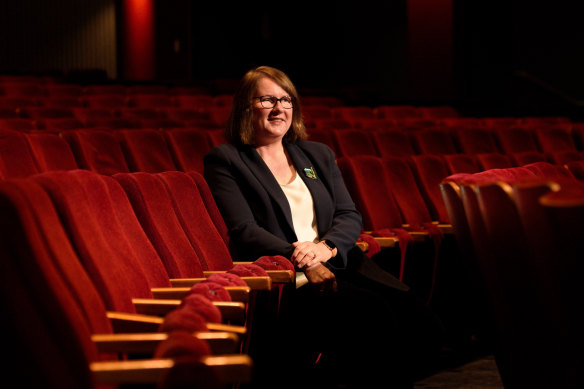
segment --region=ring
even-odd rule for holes
[[[312,252],[312,257],[313,259],[316,258],[316,255],[312,250],[311,254]]]

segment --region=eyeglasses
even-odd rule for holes
[[[269,95],[263,95],[265,96],[254,97],[254,99],[259,99],[262,107],[266,109],[270,109],[274,107],[279,101],[284,109],[289,109],[293,108],[293,98],[289,96],[284,96],[279,99],[273,96]]]

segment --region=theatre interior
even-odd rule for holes
[[[582,276],[584,268],[584,158],[584,27],[576,2],[560,0],[549,3],[526,1],[403,0],[346,2],[224,2],[181,0],[56,0],[49,2],[23,0],[0,3],[0,299],[3,339],[2,380],[23,388],[257,388],[265,363],[296,346],[278,324],[298,289],[310,287],[295,266],[265,258],[245,262],[230,253],[228,229],[205,180],[203,158],[212,148],[227,142],[224,131],[239,81],[248,70],[264,65],[283,70],[296,85],[309,140],[328,144],[362,221],[362,232],[355,244],[371,259],[412,288],[443,323],[443,348],[433,364],[412,385],[416,388],[581,388],[584,339]],[[367,333],[367,316],[351,335],[372,343],[384,333]],[[277,388],[297,372],[283,367],[270,387]],[[392,376],[377,387],[392,388]]]

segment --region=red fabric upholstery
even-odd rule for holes
[[[378,155],[382,157],[398,157],[414,155],[415,151],[412,144],[411,137],[408,133],[400,130],[396,130],[392,131],[383,131],[371,133],[378,150]]]
[[[233,265],[225,237],[226,229],[222,220],[214,202],[210,203],[210,192],[206,194],[206,200],[201,196],[199,188],[192,176],[182,172],[166,172],[155,175],[164,185],[172,201],[176,215],[185,234],[196,251],[204,270],[229,270]]]
[[[212,148],[211,143],[207,131],[188,128],[183,129],[170,129],[165,131],[165,135],[178,169],[185,172],[192,171],[203,173],[203,158],[207,152]]]
[[[198,277],[203,276],[203,269],[208,268],[200,258],[201,251],[193,248],[175,213],[173,204],[164,185],[155,175],[141,172],[135,173],[121,173],[113,176],[124,189],[133,207],[135,214],[152,244],[156,249],[169,276],[173,278]]]
[[[430,210],[433,220],[445,223],[449,223],[448,215],[445,208],[441,195],[439,185],[442,180],[449,175],[448,167],[441,157],[434,155],[417,155],[408,157],[411,163],[415,174],[419,183],[420,190]]]
[[[51,253],[46,247],[43,233],[38,226],[36,218],[25,198],[15,184],[1,182],[0,187],[0,208],[3,216],[0,225],[0,290],[2,294],[1,309],[5,317],[2,328],[8,335],[3,343],[6,348],[11,350],[11,357],[6,359],[2,370],[7,373],[17,375],[20,385],[34,387],[48,386],[61,387],[94,387],[88,367],[88,363],[99,359],[97,351],[90,339],[90,330],[86,319],[73,295],[52,262]],[[26,361],[26,368],[21,365]]]
[[[509,168],[514,166],[513,162],[509,156],[505,154],[499,153],[482,153],[476,155],[476,158],[481,170],[498,169],[505,168]]]
[[[546,153],[546,159],[552,163],[562,165],[568,163],[568,162],[584,160],[584,152],[578,151],[559,151],[555,152]]]
[[[535,162],[537,163],[528,164],[523,166],[524,168],[534,172],[536,176],[542,178],[557,179],[561,180],[566,179],[572,179],[573,177],[570,171],[563,166],[551,164],[546,162]]]
[[[577,151],[576,145],[569,129],[553,127],[551,128],[541,128],[535,130],[535,136],[541,151],[546,152],[571,151]]]
[[[565,165],[569,170],[575,178],[579,179],[580,181],[584,181],[584,160],[579,160],[581,161],[572,161],[565,164]]]
[[[53,133],[44,133],[36,132],[34,133],[28,133],[26,137],[31,149],[40,172],[55,170],[73,170],[79,168],[69,144],[60,136]]]
[[[68,130],[80,128],[84,128],[84,123],[79,120],[75,118],[45,118],[36,120],[36,125],[38,129],[49,130]]]
[[[463,129],[456,131],[456,141],[461,152],[469,154],[476,154],[497,153],[500,151],[498,147],[491,129]]]
[[[208,329],[206,319],[200,314],[193,310],[185,309],[177,309],[172,310],[165,315],[163,321],[158,328],[159,332],[165,332],[172,333],[178,331],[187,331],[191,334],[196,331],[207,331]]]
[[[447,154],[442,156],[443,157],[449,170],[451,174],[458,173],[474,173],[478,172],[482,170],[479,165],[477,160],[474,155],[470,154]]]
[[[349,157],[359,155],[377,155],[377,150],[369,132],[357,130],[336,130],[332,132],[333,138],[336,145],[335,149],[338,157],[344,156]]]
[[[221,313],[218,307],[213,304],[207,297],[201,294],[191,293],[182,299],[179,309],[181,309],[189,311],[194,312],[200,315],[204,318],[206,322],[213,323],[221,323],[222,319]]]
[[[377,230],[383,228],[393,227],[397,228],[401,227],[404,222],[396,202],[390,189],[384,180],[379,180],[379,172],[383,172],[384,168],[379,158],[374,156],[358,156],[350,158],[338,158],[337,162],[352,198],[356,205],[357,209],[361,212],[363,220],[363,228],[366,230]]]
[[[412,135],[414,146],[418,154],[456,154],[458,151],[454,142],[453,137],[448,129],[444,128],[445,129],[430,129],[415,131]]]
[[[17,131],[0,129],[0,176],[7,178],[11,178],[26,177],[40,172],[29,145],[27,141],[25,133]]]
[[[129,130],[121,130],[114,132],[120,141],[121,146],[131,171],[138,172],[158,172],[172,170],[178,170],[165,138],[163,130],[141,129],[139,131]]]
[[[390,188],[403,217],[404,222],[416,227],[421,227],[423,223],[432,221],[433,219],[417,185],[415,176],[406,160],[398,157],[387,157],[383,159],[383,170]]]
[[[217,230],[222,237],[226,245],[229,246],[229,241],[228,230],[223,218],[216,204],[213,196],[209,187],[202,174],[195,172],[186,172],[193,180],[197,186],[200,195],[204,203],[206,209]]]
[[[494,131],[501,151],[506,154],[526,152],[536,152],[540,151],[536,142],[533,130],[517,127],[511,127],[509,128],[499,128]]]
[[[328,130],[319,130],[313,129],[309,131],[309,140],[326,144],[328,146],[334,151],[337,156],[339,152],[337,149],[337,145],[333,137],[333,132]]]
[[[128,219],[132,215],[131,206],[119,188],[115,197],[110,197],[110,193],[116,189],[112,178],[98,175],[92,172],[81,170],[63,172],[48,172],[34,177],[50,194],[62,218],[66,229],[83,263],[105,303],[108,309],[126,312],[136,312],[131,298],[152,298],[151,287],[160,286],[171,286],[168,277],[152,246],[145,247],[149,242],[135,219]],[[124,206],[129,212],[119,213],[115,210]]]
[[[78,166],[83,169],[87,169],[101,174],[110,175],[122,172],[129,172],[129,168],[119,142],[111,131],[92,129],[86,129],[82,130],[77,130],[67,131],[63,133],[63,137],[68,143],[75,157]]]
[[[189,293],[193,293],[202,295],[212,301],[231,301],[231,296],[222,284],[221,284],[206,280],[202,282],[196,284],[191,287]]]
[[[19,118],[8,118],[0,119],[0,130],[9,130],[24,131],[33,130],[37,129],[35,120],[23,118],[17,117]]]
[[[529,164],[536,162],[540,162],[547,161],[547,158],[545,154],[538,151],[523,151],[525,152],[508,153],[515,166],[521,166]]]

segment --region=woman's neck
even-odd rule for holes
[[[296,173],[292,163],[282,143],[280,142],[276,144],[272,144],[256,147],[256,150],[268,167],[280,185],[281,184],[288,184],[294,180]]]

